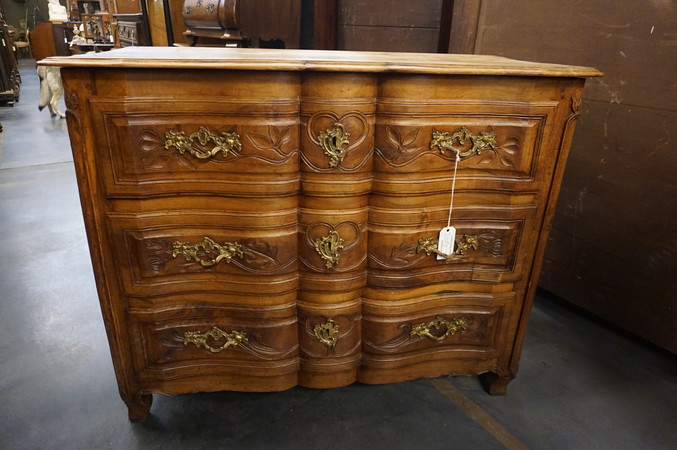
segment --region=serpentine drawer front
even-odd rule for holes
[[[120,392],[133,421],[148,416],[153,393],[172,394],[217,390],[276,391],[296,386],[331,388],[355,383],[386,383],[446,374],[479,375],[490,394],[503,394],[516,373],[547,235],[576,120],[585,77],[601,75],[592,68],[531,63],[486,56],[192,48],[129,48],[99,54],[45,59],[40,64],[62,66],[69,129],[94,270]],[[457,230],[451,248],[440,242],[440,231],[450,223]]]

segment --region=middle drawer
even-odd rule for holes
[[[163,212],[140,214],[109,213],[108,218],[113,244],[113,252],[124,292],[133,296],[151,296],[194,291],[220,292],[246,295],[281,294],[298,289],[296,210],[253,213],[239,213],[218,211],[200,211],[170,214]]]

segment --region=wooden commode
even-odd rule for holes
[[[515,376],[547,236],[580,104],[584,77],[601,75],[596,69],[524,62],[490,56],[160,47],[120,49],[105,53],[43,60],[42,64],[62,66],[70,135],[97,286],[120,392],[134,421],[147,417],[152,395],[224,390],[275,391],[293,387],[332,388],[357,382],[377,384],[450,374],[480,374],[490,394],[502,394]],[[459,158],[450,224],[457,230],[453,252],[438,250],[438,236],[448,222],[457,154]]]

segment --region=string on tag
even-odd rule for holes
[[[456,156],[453,176],[452,183],[451,198],[450,203],[448,220],[447,227],[450,227],[451,220],[453,208],[454,195],[456,179],[458,164],[460,161],[460,156],[459,151],[456,151]]]

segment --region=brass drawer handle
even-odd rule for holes
[[[203,347],[213,353],[218,353],[231,347],[236,347],[241,344],[249,343],[246,332],[234,330],[230,332],[226,332],[215,326],[210,330],[204,333],[197,331],[186,331],[184,335],[184,347],[190,342],[198,347]]]
[[[320,132],[318,137],[320,146],[324,151],[325,155],[329,156],[329,166],[333,168],[337,167],[340,162],[342,162],[346,155],[348,149],[343,147],[349,143],[348,138],[350,134],[346,132],[344,127],[341,123],[336,122],[333,127],[325,131]]]
[[[411,337],[417,336],[421,337],[426,337],[438,342],[440,342],[459,331],[464,331],[469,328],[470,322],[466,317],[456,317],[450,320],[438,316],[432,321],[413,325],[410,334]],[[442,335],[437,335],[430,333],[433,328],[436,330],[446,329]]]
[[[470,249],[478,250],[479,246],[479,235],[460,235],[455,237],[455,249],[453,253],[449,254],[443,253],[438,250],[439,241],[435,238],[420,238],[416,250],[417,253],[424,252],[428,255],[435,254],[439,255],[447,259],[451,259],[457,256],[462,256]]]
[[[227,263],[230,263],[233,257],[244,258],[243,247],[238,242],[226,242],[220,244],[206,236],[202,242],[194,243],[177,241],[173,243],[173,247],[172,258],[182,254],[189,262],[192,259],[206,267],[212,266],[223,260]],[[206,259],[213,255],[212,259]]]
[[[325,267],[329,269],[337,265],[340,259],[340,252],[344,247],[344,242],[337,231],[332,230],[325,236],[316,239],[314,242],[315,249],[319,254],[322,259],[326,261]]]
[[[214,156],[220,152],[226,157],[230,151],[237,152],[241,150],[241,146],[240,137],[237,132],[224,132],[219,135],[213,133],[205,127],[200,127],[197,132],[192,133],[188,136],[182,131],[177,131],[171,130],[166,132],[164,146],[167,150],[174,148],[182,155],[187,152],[199,159],[206,159]],[[210,143],[214,146],[210,149],[206,148]]]
[[[430,144],[430,148],[437,146],[442,154],[447,150],[455,152],[460,157],[467,157],[481,154],[483,150],[490,150],[494,151],[497,145],[495,132],[482,131],[479,135],[472,134],[465,126],[450,135],[448,132],[433,131],[432,138]],[[464,145],[467,141],[471,141],[472,146],[469,150],[464,151],[453,146],[455,139],[460,145]]]
[[[315,336],[322,344],[326,345],[329,349],[333,350],[337,342],[340,329],[338,325],[332,320],[334,319],[328,318],[324,324],[318,324],[313,328],[313,332]]]

